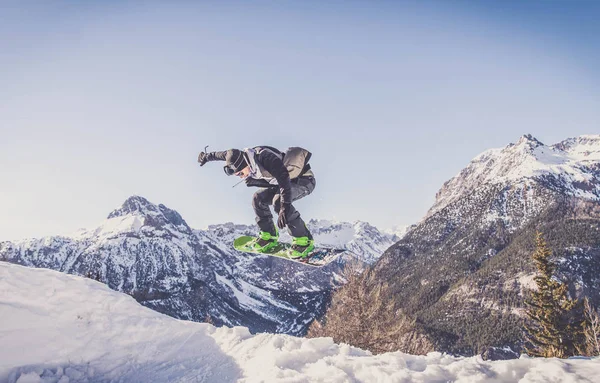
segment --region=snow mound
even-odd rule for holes
[[[136,382],[423,382],[543,382],[593,382],[600,373],[600,359],[572,359],[568,360],[523,358],[509,361],[485,362],[480,357],[458,358],[433,352],[425,356],[415,356],[399,353],[390,353],[374,356],[365,351],[342,344],[336,344],[329,338],[304,339],[285,335],[267,334],[251,335],[245,327],[217,328],[211,325],[177,320],[143,307],[130,297],[114,291],[95,281],[44,269],[36,269],[0,262],[0,382],[102,382],[113,381]]]

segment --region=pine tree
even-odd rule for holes
[[[526,302],[528,308],[526,313],[529,319],[529,323],[525,327],[526,344],[525,348],[527,353],[532,356],[565,358],[579,354],[584,350],[584,321],[581,303],[577,300],[573,300],[568,297],[568,285],[553,279],[556,266],[551,260],[552,253],[544,239],[542,233],[538,232],[536,236],[536,249],[532,256],[538,272],[534,279],[538,287],[537,291],[532,291],[530,299]]]
[[[585,298],[584,303],[586,324],[585,328],[585,332],[586,342],[588,347],[587,351],[587,355],[592,356],[600,356],[600,313],[594,309],[587,298]]]
[[[333,294],[331,306],[336,308],[328,311],[322,321],[314,321],[308,331],[307,337],[332,337],[336,343],[346,343],[376,353],[380,353],[399,350],[417,354],[424,354],[433,350],[433,346],[429,340],[415,329],[415,321],[397,310],[390,293],[388,284],[375,281],[375,274],[370,270],[362,271],[362,267],[357,264],[349,264],[344,271],[344,277],[347,281],[346,285]]]

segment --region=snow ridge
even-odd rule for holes
[[[131,297],[108,289],[105,285],[88,279],[42,269],[32,269],[0,262],[0,313],[3,335],[0,350],[0,382],[76,382],[91,381],[182,382],[199,381],[211,383],[246,382],[349,382],[450,381],[463,383],[476,381],[519,382],[523,383],[549,381],[592,382],[600,373],[600,360],[583,358],[565,360],[523,357],[517,360],[490,362],[482,361],[480,357],[454,357],[439,353],[417,356],[397,352],[377,355],[343,344],[334,344],[331,338],[304,339],[280,334],[253,335],[244,327],[215,327],[209,324],[176,320],[141,306]]]

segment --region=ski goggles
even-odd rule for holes
[[[226,175],[230,176],[232,175],[236,175],[241,172],[244,168],[237,170],[236,169],[234,166],[230,165],[225,165],[223,168]]]
[[[226,175],[231,176],[231,175],[235,175],[237,172],[233,166],[229,165],[225,165],[223,168]]]
[[[234,175],[244,169],[247,165],[243,155],[240,155],[237,160],[233,163],[224,166],[224,171],[228,176],[233,175]]]

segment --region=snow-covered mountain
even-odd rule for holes
[[[421,330],[435,342],[436,349],[465,354],[476,354],[489,347],[520,346],[524,297],[531,284],[534,270],[531,259],[536,231],[542,231],[555,253],[561,278],[570,282],[573,294],[588,296],[596,304],[600,304],[600,135],[589,135],[569,139],[548,147],[530,135],[526,135],[502,149],[492,149],[476,157],[457,175],[445,183],[437,194],[436,202],[425,217],[398,242],[388,249],[375,265],[376,281],[388,283],[394,294],[395,303],[406,313],[416,317]]]
[[[536,199],[531,189],[532,185],[538,183],[561,194],[600,202],[600,135],[587,135],[568,139],[549,147],[530,135],[524,135],[515,143],[500,149],[490,149],[475,157],[468,166],[457,175],[445,183],[437,194],[435,203],[426,216],[429,217],[467,194],[484,186],[509,186],[528,197],[535,203]],[[535,212],[540,206],[534,206],[530,208]]]
[[[92,230],[81,230],[71,237],[51,237],[13,242],[0,242],[0,259],[28,266],[47,268],[98,279],[114,289],[129,294],[146,306],[178,318],[200,321],[208,320],[217,325],[244,325],[252,330],[294,334],[302,334],[314,317],[322,313],[332,289],[344,281],[338,275],[345,261],[354,257],[365,263],[373,262],[395,241],[393,236],[381,233],[375,228],[365,223],[332,223],[324,221],[311,221],[309,225],[320,243],[344,247],[352,251],[335,263],[322,268],[314,268],[270,257],[237,252],[231,246],[233,239],[241,235],[255,235],[257,227],[232,224],[214,225],[205,230],[195,230],[189,227],[180,214],[161,204],[156,205],[139,196],[132,196],[122,206],[110,213],[103,223]]]
[[[307,224],[317,243],[328,246],[348,249],[354,254],[363,262],[370,264],[374,263],[383,253],[388,248],[399,239],[397,235],[384,232],[366,222],[358,221],[353,223],[324,220],[310,220]]]
[[[408,232],[409,231],[415,227],[415,225],[396,225],[384,230],[384,232],[388,234],[393,236],[399,240],[403,238]]]
[[[48,270],[27,268],[0,262],[0,330],[2,342],[0,349],[0,382],[204,382],[208,383],[251,382],[475,382],[485,381],[504,382],[593,382],[600,373],[600,360],[582,358],[565,360],[538,358],[491,362],[482,361],[479,357],[458,358],[439,353],[416,356],[396,352],[373,356],[368,352],[342,344],[334,344],[331,338],[304,339],[280,334],[251,335],[247,328],[215,327],[209,324],[189,322],[174,319],[141,306],[130,297],[109,289],[103,284],[88,279]]]

